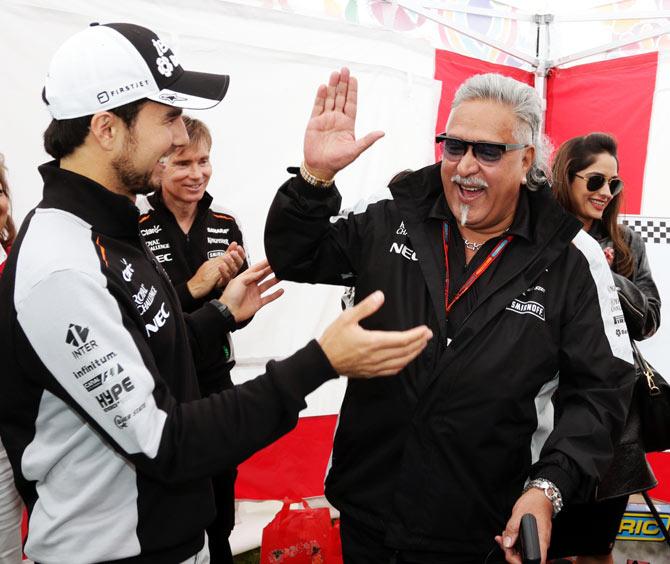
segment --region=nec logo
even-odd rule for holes
[[[152,333],[157,333],[165,324],[170,315],[166,308],[164,301],[161,305],[160,310],[155,314],[153,319],[153,323],[145,324],[145,328],[148,337],[151,337]]]
[[[399,254],[405,258],[412,261],[418,261],[417,255],[412,249],[408,247],[404,244],[393,242],[389,251],[389,252]]]
[[[109,411],[117,407],[119,403],[119,398],[125,393],[132,391],[135,387],[129,377],[125,377],[119,384],[115,384],[111,388],[96,396],[96,399],[105,412]]]
[[[168,262],[172,262],[172,260],[171,253],[165,253],[163,254],[159,254],[155,255],[157,260],[161,263]]]
[[[88,328],[71,323],[68,328],[65,341],[67,343],[77,348],[72,353],[73,357],[76,359],[97,348],[97,344],[95,340],[88,340],[89,330]]]

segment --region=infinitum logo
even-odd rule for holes
[[[73,358],[79,358],[94,349],[98,346],[95,340],[91,339],[89,341],[89,330],[87,327],[83,327],[71,323],[68,328],[65,341],[68,344],[76,348],[72,352]]]

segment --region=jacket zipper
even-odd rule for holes
[[[644,312],[641,311],[634,306],[622,292],[618,292],[619,298],[620,300],[625,302],[628,308],[634,313],[641,319],[644,319]]]

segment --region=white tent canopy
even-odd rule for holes
[[[214,199],[235,212],[244,230],[247,250],[254,261],[263,257],[263,229],[267,210],[278,187],[288,177],[286,167],[301,164],[303,135],[317,86],[326,81],[331,70],[347,65],[360,80],[358,134],[381,128],[387,135],[337,178],[345,207],[375,195],[398,170],[421,167],[434,162],[434,135],[442,84],[435,80],[435,48],[452,50],[477,58],[539,72],[540,79],[546,68],[660,50],[649,141],[650,150],[646,163],[643,213],[670,216],[670,198],[665,191],[666,133],[670,126],[670,62],[668,32],[670,13],[663,10],[665,0],[628,0],[624,3],[580,0],[533,1],[453,0],[249,0],[245,1],[195,0],[119,0],[110,3],[99,0],[0,0],[2,69],[0,77],[0,150],[6,157],[14,204],[13,215],[19,222],[40,199],[42,184],[36,166],[50,159],[42,149],[41,136],[50,119],[40,95],[51,54],[69,36],[93,22],[130,21],[151,28],[168,41],[186,69],[230,74],[231,84],[227,96],[216,109],[192,113],[210,125],[214,140],[212,155],[214,174],[209,187]],[[247,328],[236,334],[236,382],[260,373],[268,358],[286,356],[317,335],[340,311],[341,288],[283,283],[287,295],[261,312]],[[303,416],[337,413],[345,381],[331,382],[310,396]],[[670,245],[647,245],[650,259],[662,296],[670,303]],[[662,373],[670,374],[670,359],[663,349],[665,327],[644,349]],[[622,85],[622,97],[631,85]]]

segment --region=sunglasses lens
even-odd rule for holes
[[[443,140],[444,144],[444,155],[448,158],[457,160],[461,158],[465,153],[467,149],[467,145],[462,141],[458,139],[447,138]]]
[[[609,185],[611,194],[612,196],[616,196],[619,192],[620,193],[623,188],[623,181],[620,179],[616,178],[611,180]]]
[[[475,157],[479,160],[483,162],[491,163],[499,161],[502,157],[504,150],[501,146],[489,143],[475,143],[473,147]]]
[[[604,185],[605,181],[605,176],[598,174],[596,174],[589,177],[587,181],[587,185],[586,186],[588,191],[594,192],[600,189]]]

